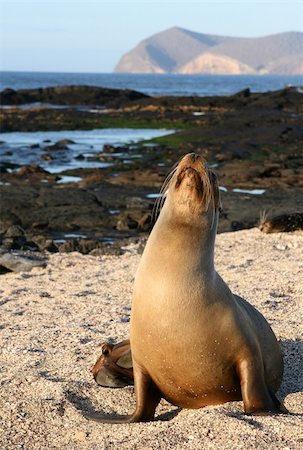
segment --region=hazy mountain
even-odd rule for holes
[[[253,73],[262,74],[266,73],[279,74],[303,74],[303,32],[288,32],[257,38],[241,38],[221,36],[198,33],[175,27],[154,35],[144,40],[122,57],[114,70],[116,72],[143,73],[182,73],[245,74]]]

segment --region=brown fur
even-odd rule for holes
[[[284,411],[274,393],[281,383],[283,368],[282,354],[274,334],[266,320],[255,308],[242,298],[233,294],[214,268],[214,249],[220,203],[217,179],[204,160],[195,154],[187,154],[179,163],[166,185],[165,202],[147,243],[136,274],[133,293],[130,332],[130,337],[136,398],[136,409],[132,415],[110,418],[98,415],[87,415],[97,421],[121,423],[153,420],[157,405],[162,397],[179,407],[194,408],[243,399],[245,413],[275,413]]]

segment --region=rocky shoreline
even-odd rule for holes
[[[35,143],[39,158],[35,164],[24,166],[7,162],[6,158],[11,150],[5,140],[0,145],[2,152],[0,171],[0,252],[17,251],[77,251],[95,254],[120,253],[122,244],[146,236],[152,225],[153,194],[157,193],[173,165],[184,153],[194,151],[204,156],[218,174],[222,192],[223,211],[218,232],[233,231],[256,226],[264,210],[269,216],[303,211],[302,199],[303,187],[302,119],[303,109],[302,94],[293,88],[258,95],[247,90],[228,97],[150,97],[133,91],[115,90],[87,87],[61,87],[22,91],[6,90],[0,93],[1,105],[0,115],[2,132],[24,131],[108,128],[164,128],[176,130],[175,133],[135,145],[105,146],[91,160],[105,163],[103,167],[70,169],[54,174],[41,167],[43,161],[54,158],[72,146],[67,139],[42,145]],[[88,160],[86,156],[78,153],[79,162]],[[66,176],[73,177],[66,183],[59,182]],[[30,145],[22,151],[31,151]]]

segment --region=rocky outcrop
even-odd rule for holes
[[[16,91],[12,89],[6,89],[0,92],[0,104],[5,105],[15,105],[35,103],[45,103],[59,105],[77,105],[100,106],[109,106],[117,102],[136,101],[147,96],[144,94],[134,91],[126,89],[112,89],[90,86],[58,86],[56,87],[52,87],[32,89],[24,89]]]
[[[165,136],[165,143],[158,140],[151,145],[133,144],[120,146],[106,145],[89,161],[99,161],[112,163],[103,168],[79,168],[54,174],[38,165],[18,165],[19,146],[15,149],[8,143],[2,142],[3,156],[0,167],[0,252],[7,253],[16,252],[51,252],[74,251],[97,254],[122,252],[125,243],[147,233],[156,219],[161,202],[154,208],[154,196],[160,189],[163,181],[176,161],[187,152],[197,152],[205,157],[218,174],[222,189],[222,202],[224,209],[219,225],[219,231],[231,231],[254,226],[259,222],[260,211],[274,211],[277,215],[294,212],[302,212],[303,167],[302,146],[303,135],[302,122],[303,103],[300,89],[287,88],[279,91],[259,94],[246,89],[232,96],[210,97],[153,97],[137,101],[134,107],[107,112],[109,118],[117,117],[121,121],[132,119],[139,121],[147,128],[156,118],[159,128],[171,123],[178,131],[170,136]],[[71,140],[63,139],[55,142],[50,140],[23,146],[22,153],[31,153],[35,144],[38,163],[48,155],[56,158],[61,149],[73,144]],[[40,117],[31,116],[30,121],[27,115],[21,117],[19,108],[7,108],[3,111],[9,111],[16,130],[41,129]],[[58,123],[62,129],[62,117],[53,122],[52,109],[46,110],[45,118],[51,130]],[[81,115],[73,126],[83,125],[85,118]],[[5,155],[10,153],[13,158],[13,164],[5,160]],[[57,178],[70,177],[69,182],[61,183]],[[84,155],[75,153],[71,158],[83,159]],[[252,194],[257,190],[265,190],[262,195]],[[183,129],[176,124],[186,124],[187,128]]]

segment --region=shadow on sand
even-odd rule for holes
[[[283,382],[278,392],[278,396],[283,402],[287,396],[287,395],[303,391],[303,380],[302,376],[303,370],[303,340],[285,340],[280,342],[281,347],[284,355],[284,371]],[[65,390],[65,398],[84,416],[89,416],[98,420],[102,421],[102,419],[109,420],[117,418],[117,414],[108,414],[101,410],[96,410],[90,399],[83,394],[72,390]],[[262,428],[262,425],[251,417],[244,414],[238,411],[233,412],[229,411],[225,411],[224,414],[228,416],[243,420],[258,428]],[[160,414],[154,419],[162,421],[167,421],[171,420],[178,415],[182,408],[176,408],[170,411]],[[289,411],[290,415],[302,415],[302,414]]]

